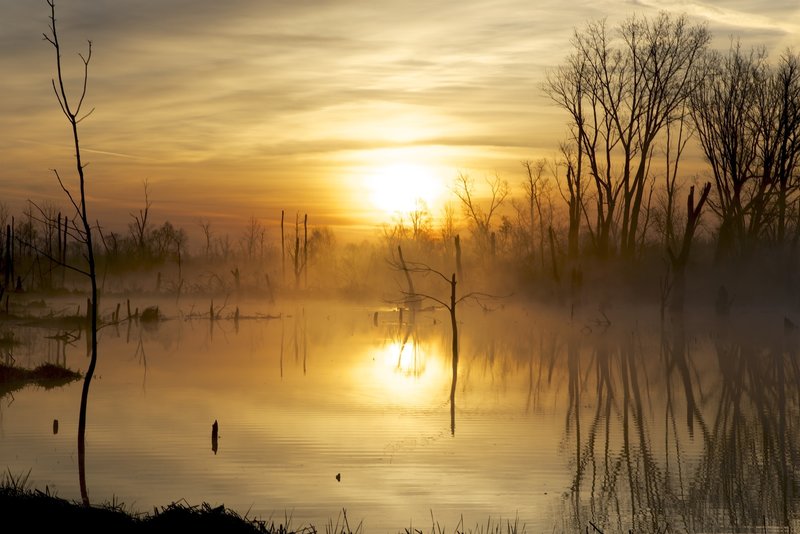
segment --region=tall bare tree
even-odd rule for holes
[[[522,184],[524,193],[524,210],[521,205],[517,207],[521,221],[521,226],[527,227],[524,231],[527,235],[527,250],[531,258],[538,256],[543,262],[545,235],[547,225],[544,220],[543,209],[543,199],[546,179],[544,175],[547,164],[546,160],[540,159],[535,162],[523,161],[522,165],[526,172],[525,179]],[[538,228],[538,251],[536,245]]]
[[[64,84],[64,76],[62,70],[61,49],[57,31],[54,0],[46,0],[50,10],[49,33],[43,33],[44,39],[50,43],[55,50],[56,60],[56,76],[52,81],[52,86],[60,107],[70,126],[75,154],[75,165],[78,181],[78,194],[77,199],[65,184],[57,170],[53,170],[58,182],[75,210],[80,226],[74,226],[84,246],[85,267],[70,267],[87,276],[91,286],[91,293],[88,312],[90,320],[90,362],[84,378],[79,416],[78,438],[79,475],[81,496],[85,505],[90,505],[85,478],[85,445],[86,411],[90,385],[97,362],[98,350],[97,332],[98,328],[98,291],[91,222],[88,213],[85,188],[85,164],[83,163],[78,126],[93,110],[86,113],[82,112],[88,85],[88,68],[92,55],[92,42],[88,41],[87,55],[79,54],[83,65],[83,81],[77,101],[69,99]]]
[[[560,151],[562,155],[562,162],[553,166],[556,183],[562,196],[567,204],[568,210],[568,241],[567,256],[569,260],[573,261],[579,256],[581,219],[585,211],[583,196],[585,192],[585,184],[582,179],[583,171],[582,167],[583,161],[582,144],[575,142],[569,142],[560,144]],[[562,164],[565,168],[566,193],[564,192],[557,175],[558,169]]]
[[[137,251],[142,257],[146,256],[148,235],[150,230],[149,225],[149,215],[152,204],[150,197],[150,189],[149,180],[145,179],[143,182],[144,194],[144,208],[139,210],[138,214],[131,213],[130,216],[133,218],[133,222],[129,223],[129,230],[134,241]]]
[[[740,43],[734,43],[726,54],[711,51],[706,58],[708,72],[691,98],[692,115],[714,179],[715,194],[710,205],[720,218],[716,258],[751,254],[758,243],[773,240],[782,245],[787,237],[788,208],[798,192],[798,165],[800,161],[800,57],[787,51],[776,66],[771,66],[763,49],[743,50]]]
[[[578,163],[585,155],[595,188],[595,221],[592,235],[598,255],[607,256],[618,245],[622,255],[632,257],[640,240],[640,220],[648,184],[652,180],[650,164],[657,141],[664,128],[679,118],[684,103],[699,80],[693,75],[711,36],[702,25],[691,25],[685,16],[674,18],[664,13],[652,19],[634,16],[627,19],[612,33],[604,21],[590,23],[581,31],[576,30],[572,40],[573,52],[562,66],[550,74],[544,91],[571,116],[572,137],[579,146]],[[615,233],[619,243],[610,242]]]
[[[755,237],[761,223],[768,227],[768,239],[776,242],[779,247],[784,247],[790,230],[787,209],[797,197],[800,175],[800,55],[787,51],[780,57],[778,64],[765,77],[757,102],[757,117],[756,128],[762,141],[759,147],[762,189],[773,192],[756,205],[764,211],[753,214],[755,222],[750,224],[751,236]],[[795,237],[797,230],[797,221],[795,220]]]
[[[692,114],[703,149],[710,165],[714,181],[715,195],[710,205],[720,218],[717,252],[718,258],[729,254],[744,244],[746,232],[745,213],[747,191],[744,187],[754,178],[757,155],[757,140],[750,124],[752,110],[751,105],[756,95],[756,72],[764,60],[763,54],[743,51],[737,42],[726,55],[713,51],[707,55],[707,66],[703,81],[691,98]]]
[[[488,206],[480,202],[476,192],[473,180],[467,174],[461,173],[457,177],[454,192],[460,201],[463,212],[468,222],[472,227],[473,234],[482,250],[487,250],[490,244],[492,229],[492,221],[499,207],[503,204],[509,193],[509,188],[506,181],[497,176],[492,179],[486,179],[486,183],[489,188],[488,201]]]

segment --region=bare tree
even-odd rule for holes
[[[578,257],[579,252],[581,220],[585,210],[583,199],[585,188],[582,172],[583,157],[581,143],[561,143],[560,150],[562,157],[562,165],[566,168],[565,177],[567,194],[565,194],[559,184],[558,173],[558,165],[554,165],[554,173],[556,182],[568,208],[568,244],[567,257],[573,261]]]
[[[0,265],[2,265],[3,283],[0,287],[0,298],[10,283],[12,267],[12,239],[11,235],[12,231],[10,223],[11,217],[8,206],[4,201],[0,201]]]
[[[80,235],[84,248],[86,268],[72,267],[72,269],[87,276],[91,285],[89,316],[90,320],[90,362],[85,375],[82,391],[78,430],[78,452],[80,489],[83,502],[86,506],[90,505],[85,478],[85,443],[86,411],[90,386],[97,362],[98,350],[97,332],[98,328],[98,295],[96,267],[94,254],[92,229],[87,207],[85,187],[85,165],[82,159],[78,124],[94,111],[82,112],[88,84],[88,68],[92,55],[92,43],[88,40],[88,49],[86,55],[78,54],[83,64],[83,82],[77,102],[69,100],[64,84],[64,77],[62,71],[61,50],[56,25],[54,0],[46,0],[50,10],[49,33],[43,33],[44,39],[50,43],[55,50],[57,75],[52,81],[52,86],[60,107],[70,126],[75,154],[75,165],[78,181],[78,194],[77,199],[65,184],[57,170],[53,170],[58,182],[74,209],[81,226],[76,228]]]
[[[447,202],[443,207],[439,233],[443,243],[444,243],[445,247],[449,247],[449,243],[453,240],[457,233],[455,214],[455,210],[451,202]]]
[[[698,80],[693,73],[710,38],[705,26],[690,25],[686,16],[675,18],[662,14],[652,19],[629,17],[612,34],[603,21],[588,24],[582,32],[575,31],[572,42],[574,51],[565,64],[549,76],[544,91],[570,114],[573,136],[579,145],[578,163],[585,154],[595,186],[595,221],[592,235],[598,254],[603,257],[612,251],[612,227],[619,217],[619,247],[624,256],[634,256],[640,235],[640,219],[650,179],[649,168],[657,138],[666,126],[675,120]]]
[[[299,289],[300,285],[300,275],[307,271],[308,255],[308,218],[307,214],[304,215],[303,224],[303,239],[301,247],[301,242],[299,226],[299,213],[297,213],[295,224],[295,241],[294,252],[290,251],[293,262],[293,267],[295,278],[295,289]],[[305,283],[307,287],[307,275],[306,273]]]
[[[256,216],[250,216],[241,241],[243,251],[247,258],[251,260],[254,259],[265,234],[265,228]]]
[[[144,196],[144,208],[139,210],[138,214],[131,213],[130,215],[134,220],[129,225],[129,230],[140,255],[146,255],[147,241],[149,232],[148,221],[150,209],[152,205],[150,198],[150,190],[149,179],[143,180]]]
[[[458,304],[466,300],[482,301],[488,299],[497,299],[498,297],[484,293],[476,292],[471,292],[461,296],[457,297],[457,281],[455,273],[448,277],[440,271],[433,268],[426,264],[418,262],[406,262],[402,254],[402,250],[398,246],[398,259],[389,260],[390,265],[397,270],[403,270],[410,291],[404,293],[404,302],[412,305],[412,309],[418,308],[423,301],[431,301],[443,307],[449,311],[452,340],[452,376],[450,396],[451,434],[455,434],[455,397],[459,356],[457,308]],[[449,287],[449,296],[443,298],[415,290],[412,277],[413,273],[423,276],[431,275],[444,281]]]
[[[745,209],[747,192],[745,187],[755,174],[757,151],[755,134],[748,126],[751,110],[756,91],[756,71],[764,60],[763,53],[745,53],[737,42],[726,55],[711,51],[707,57],[707,75],[703,76],[704,82],[692,96],[692,115],[697,128],[700,141],[712,171],[716,195],[710,205],[720,218],[717,252],[718,259],[728,255],[743,245],[745,238]]]
[[[208,220],[202,220],[198,223],[203,234],[205,245],[205,252],[204,252],[206,259],[210,259],[212,255],[213,247],[212,248],[213,238],[213,234],[211,222]]]
[[[779,130],[776,136],[777,140],[775,172],[778,185],[777,206],[776,239],[782,246],[789,236],[787,209],[800,188],[800,172],[800,54],[786,51],[781,58],[777,73],[773,80],[773,90],[780,107],[780,112],[778,118]],[[795,220],[795,228],[792,238],[795,243],[800,232],[800,221]]]
[[[544,174],[548,164],[545,159],[540,159],[535,162],[523,161],[522,165],[526,172],[525,179],[522,184],[525,197],[524,210],[518,210],[523,215],[522,219],[526,227],[528,250],[531,258],[539,257],[542,262],[544,261],[544,254],[547,229],[551,221],[545,222],[545,217],[543,203],[545,194],[546,178]],[[538,228],[538,251],[536,246],[537,230]]]
[[[759,49],[743,50],[739,42],[732,44],[727,54],[712,52],[707,55],[708,74],[692,98],[692,114],[704,152],[711,168],[715,187],[715,195],[710,205],[720,218],[717,259],[735,255],[750,255],[757,244],[772,239],[782,245],[787,236],[787,209],[798,189],[797,169],[800,158],[800,58],[788,52],[782,56],[777,67],[770,66],[765,50]]]
[[[688,106],[684,105],[684,112],[678,114],[677,120],[667,126],[665,130],[664,155],[664,179],[658,215],[663,242],[666,247],[675,246],[677,237],[676,220],[676,196],[680,186],[678,179],[681,158],[688,142],[693,135],[694,130],[688,115]]]
[[[411,227],[411,237],[416,241],[426,241],[431,237],[432,229],[432,221],[430,212],[426,203],[421,199],[417,199],[415,203],[415,208],[408,214]]]
[[[492,179],[486,178],[486,183],[489,187],[488,206],[484,207],[479,202],[476,194],[474,182],[467,174],[459,173],[456,182],[454,192],[461,202],[462,209],[466,218],[472,226],[473,233],[480,247],[486,250],[490,244],[492,229],[492,219],[509,194],[509,188],[506,181],[497,176]]]
[[[671,245],[667,247],[673,278],[671,291],[672,295],[671,307],[673,311],[679,312],[683,311],[685,290],[685,271],[688,263],[690,250],[696,229],[699,223],[701,214],[711,189],[711,185],[708,181],[703,187],[696,204],[694,200],[694,186],[691,186],[687,197],[686,216],[686,222],[680,246],[675,251]]]
[[[784,246],[788,231],[787,208],[794,199],[800,186],[798,172],[800,165],[800,56],[787,51],[780,58],[777,66],[764,73],[757,94],[754,125],[760,141],[758,149],[760,168],[760,180],[753,212],[748,227],[751,240],[758,238],[764,228],[768,239],[775,242],[780,247]]]

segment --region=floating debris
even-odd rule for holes
[[[151,306],[146,308],[141,312],[140,319],[141,322],[154,322],[160,320],[161,316],[158,306]]]

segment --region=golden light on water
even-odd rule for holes
[[[369,372],[370,383],[381,391],[391,403],[412,405],[436,403],[446,398],[450,377],[446,369],[443,355],[432,346],[409,339],[407,342],[397,341],[389,342],[382,346],[376,347],[370,351],[372,365]]]

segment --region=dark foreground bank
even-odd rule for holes
[[[215,507],[205,504],[194,506],[184,503],[175,503],[156,509],[150,514],[130,514],[121,507],[112,505],[86,507],[78,503],[68,501],[41,491],[16,488],[8,486],[0,488],[0,532],[75,532],[80,533],[93,532],[122,533],[255,533],[294,534],[282,525],[268,524],[263,521],[243,517],[223,506]],[[304,533],[314,532],[314,529],[303,529]]]

